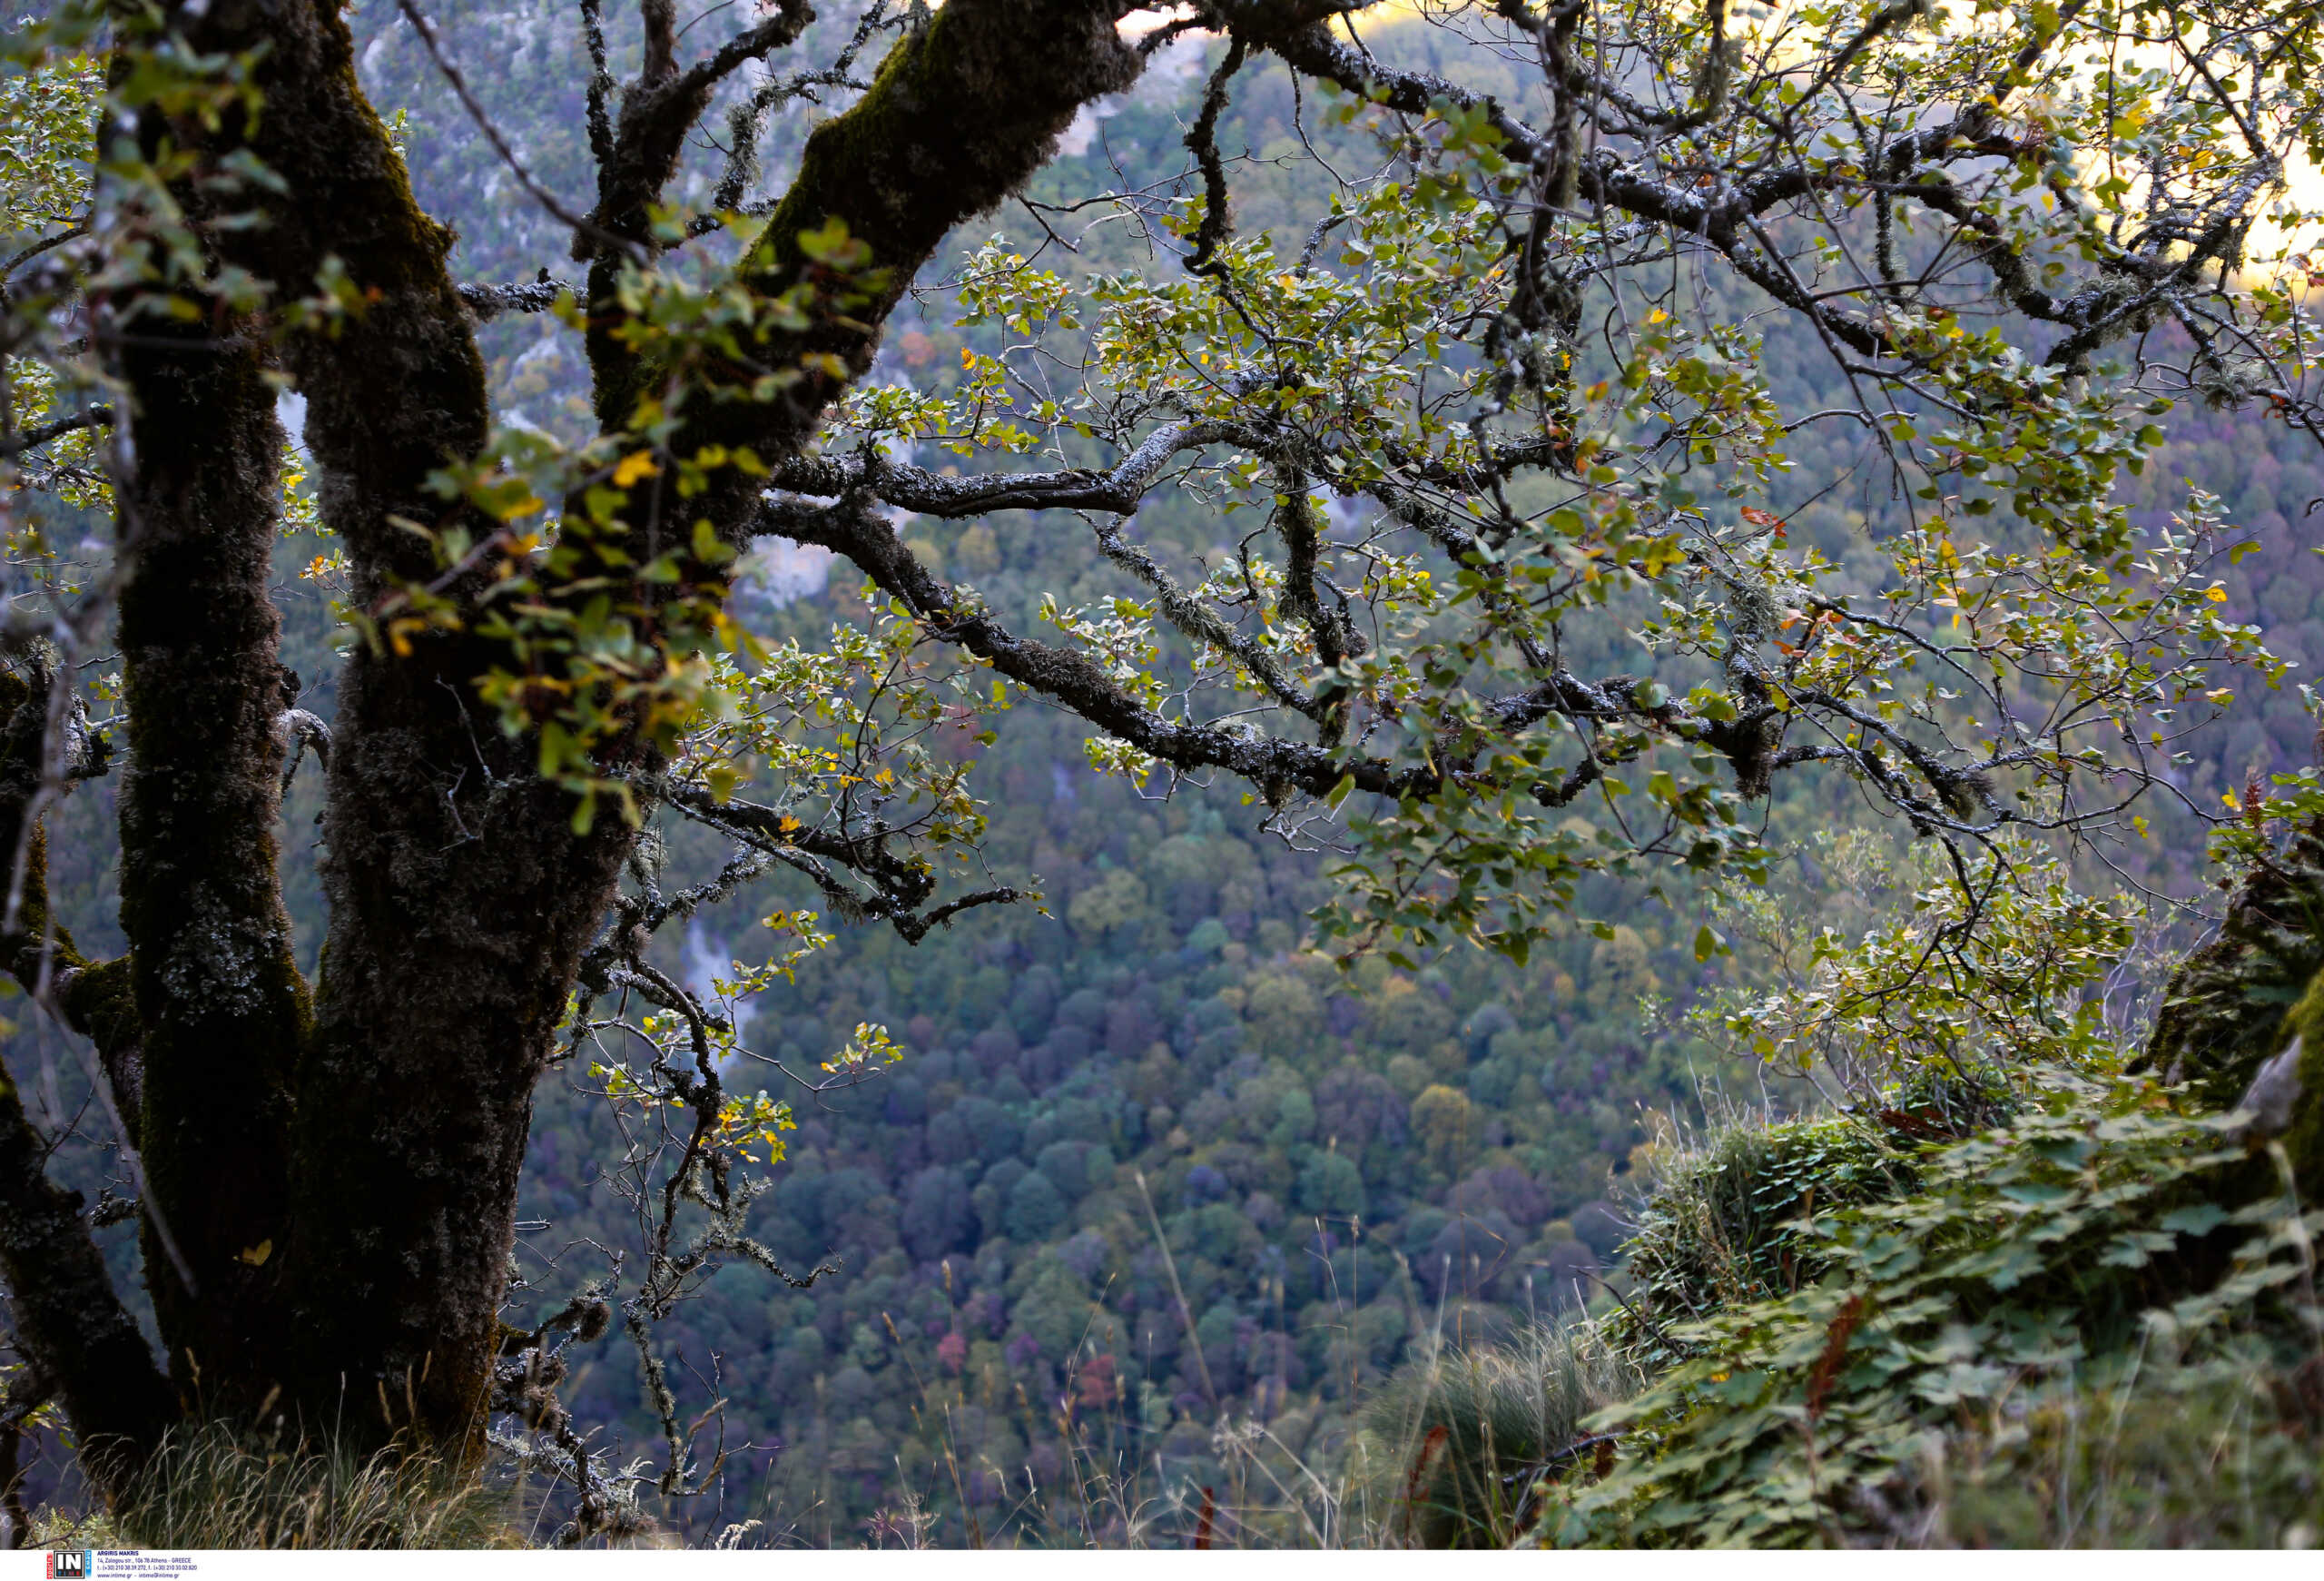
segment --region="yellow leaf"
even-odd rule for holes
[[[657,475],[660,469],[649,450],[641,450],[623,459],[616,466],[612,476],[615,487],[626,489],[641,478]]]
[[[272,1249],[271,1239],[265,1239],[254,1247],[246,1249],[238,1254],[238,1260],[253,1268],[264,1265],[271,1256]]]
[[[2207,590],[2206,596],[2211,602],[2221,603],[2227,601],[2228,594],[2222,587],[2214,586]]]

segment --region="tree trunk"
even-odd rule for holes
[[[472,632],[431,631],[401,655],[359,647],[341,677],[328,769],[325,965],[311,1003],[294,969],[276,874],[276,718],[286,701],[266,584],[276,513],[278,435],[263,362],[287,368],[304,394],[325,519],[350,550],[359,607],[438,568],[426,544],[396,520],[450,525],[461,511],[428,488],[432,469],[478,452],[490,429],[483,363],[445,262],[452,237],[426,216],[354,74],[350,36],[336,8],[310,0],[213,0],[172,10],[170,25],[196,54],[255,55],[263,114],[177,128],[213,173],[247,151],[280,181],[251,194],[262,222],[200,231],[217,258],[270,282],[278,304],[306,295],[330,259],[342,263],[364,303],[325,332],[203,317],[200,330],[124,341],[134,469],[120,483],[132,767],[123,788],[124,901],[135,1008],[100,1035],[129,1079],[144,1052],[143,1129],[153,1180],[145,1256],[180,1398],[113,1354],[136,1339],[116,1300],[84,1336],[56,1335],[20,1299],[29,1349],[54,1357],[76,1424],[146,1443],[173,1411],[244,1413],[281,1388],[310,1428],[383,1440],[408,1428],[442,1446],[479,1444],[534,1086],[635,833],[609,816],[576,835],[570,795],[535,773],[536,744],[506,736],[476,685],[508,656]],[[701,402],[672,449],[740,443],[777,463],[804,445],[847,372],[867,367],[885,315],[952,229],[1038,170],[1079,105],[1133,79],[1138,58],[1113,32],[1117,8],[1079,0],[955,0],[896,45],[866,98],[811,139],[801,174],[743,274],[769,296],[816,284],[796,233],[835,219],[871,247],[881,278],[839,316],[768,339],[765,361],[811,371],[774,404]],[[71,1205],[43,1191],[38,1138],[0,1094],[0,1205],[14,1230],[0,1249],[12,1289],[36,1286],[60,1237],[73,1299],[103,1270]],[[600,408],[615,429],[666,370],[630,365],[596,334]],[[747,537],[758,484],[736,468],[696,508],[728,539]],[[63,947],[93,1030],[120,970],[81,963]],[[641,516],[627,548],[648,551],[666,524]],[[178,193],[199,229],[205,188],[190,177]],[[191,1279],[175,1273],[162,1231],[180,1241]],[[89,1376],[106,1356],[112,1391]]]
[[[286,703],[269,574],[276,531],[281,435],[249,330],[212,303],[193,328],[172,328],[154,290],[115,304],[108,326],[126,343],[118,364],[133,398],[122,450],[134,459],[116,479],[118,553],[132,569],[118,610],[130,746],[120,796],[122,925],[130,941],[137,1012],[145,1030],[142,1140],[149,1207],[144,1263],[170,1368],[181,1391],[210,1411],[251,1408],[273,1384],[283,1339],[276,1255],[289,1237],[284,1161],[291,1071],[309,1013],[277,877],[278,759],[273,724]]]

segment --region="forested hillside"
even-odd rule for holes
[[[707,1277],[649,1338],[701,1461],[725,1453],[716,1497],[657,1512],[698,1536],[750,1517],[771,1537],[847,1544],[929,1517],[943,1541],[1099,1507],[1074,1482],[1103,1472],[1193,1529],[1204,1487],[1345,1465],[1363,1407],[1400,1363],[1607,1299],[1603,1280],[1639,1210],[1633,1160],[1649,1141],[1742,1110],[1788,1114],[1818,1102],[1797,1071],[1749,1061],[1686,1013],[1716,988],[1748,989],[1777,969],[1736,896],[1677,877],[1659,898],[1610,875],[1583,882],[1562,935],[1520,963],[1464,944],[1409,959],[1334,959],[1309,916],[1331,898],[1334,852],[1260,829],[1268,809],[1238,786],[1091,775],[1081,723],[1022,696],[955,733],[990,818],[984,864],[1040,901],[973,911],[918,942],[825,915],[830,942],[734,1009],[739,1042],[803,1071],[832,1058],[862,1023],[883,1026],[902,1057],[858,1085],[801,1102],[748,1227],[804,1289],[740,1260]],[[2218,698],[2170,778],[2195,806],[2316,761],[2316,720],[2297,688],[2324,663],[2324,565],[2314,552],[2324,450],[2256,414],[2182,406],[2158,419],[2168,435],[2131,495],[2142,527],[2165,529],[2191,485],[2214,494],[2254,550],[2217,568],[2230,617],[2256,622],[2294,668],[2284,688]],[[643,1255],[640,1161],[655,1141],[582,1045],[539,1088],[508,1321],[524,1328]],[[1086,291],[1108,271],[1162,267],[1136,227],[1046,203],[1106,188],[1159,196],[1193,190],[1183,140],[1216,48],[1188,38],[1128,94],[1077,123],[1064,158],[959,245],[996,238]],[[559,233],[473,131],[391,0],[363,0],[354,13],[365,88],[398,122],[421,202],[457,228],[456,276],[492,284],[565,273]],[[551,191],[581,187],[585,46],[569,7],[460,0],[434,13],[488,112]],[[1922,886],[1908,835],[1835,777],[1779,784],[1766,813],[1782,904],[1859,929],[1910,914]],[[1274,66],[1246,83],[1219,128],[1242,230],[1295,252],[1316,196],[1303,153],[1377,163],[1367,130],[1330,122]],[[1096,596],[1104,560],[1071,519],[1015,510],[974,524],[902,520],[923,559],[1030,627],[1047,595],[1068,607]],[[2131,1019],[2150,1004],[2163,952],[2199,937],[2216,902],[2200,822],[2156,795],[2141,835],[2087,856],[2189,904],[2155,904],[2112,1009]],[[1777,492],[1792,541],[1840,561],[1903,509],[1848,423],[1802,427]],[[812,886],[759,879],[655,944],[661,968],[705,994],[793,944]],[[552,320],[508,313],[484,329],[493,380],[522,420],[556,432],[586,419],[586,371]],[[862,588],[822,553],[770,540],[741,593],[743,618],[773,638],[867,618]],[[333,544],[295,532],[277,556],[287,655],[305,708],[331,715]],[[113,938],[112,787],[100,783],[58,814],[50,884],[84,942]],[[881,370],[927,392],[951,392],[1006,336],[934,293],[885,334]],[[637,1350],[618,1326],[573,1351],[562,1397],[581,1425],[649,1448],[658,1435]],[[1241,524],[1192,498],[1148,504],[1143,532],[1188,557],[1231,558]],[[289,799],[289,894],[303,965],[321,938],[310,835],[319,788],[302,778]],[[672,893],[717,874],[725,848],[691,825],[668,829],[640,874]],[[63,1038],[18,1015],[11,1046],[64,1110],[86,1088]],[[1811,411],[1836,374],[1803,329],[1765,360],[1785,407]],[[1384,22],[1368,37],[1385,56],[1434,49],[1428,29]],[[1619,637],[1576,667],[1655,671],[1642,647]],[[798,99],[780,109],[773,174],[819,111]],[[727,1083],[789,1095],[738,1058]],[[720,161],[705,148],[689,164],[704,201]],[[126,1274],[134,1244],[116,1230],[108,1250]]]

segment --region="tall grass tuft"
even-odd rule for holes
[[[1624,1250],[1629,1303],[1622,1317],[1652,1334],[1665,1325],[1702,1318],[1713,1310],[1779,1296],[1814,1280],[1821,1271],[1817,1245],[1798,1233],[1802,1218],[1815,1210],[1896,1199],[1918,1184],[1913,1140],[1856,1115],[1823,1115],[1769,1122],[1738,1115],[1716,1120],[1706,1134],[1687,1136],[1666,1122],[1650,1160],[1652,1192],[1639,1205],[1634,1236]]]
[[[1491,1349],[1448,1351],[1404,1369],[1385,1385],[1366,1415],[1366,1433],[1380,1448],[1376,1463],[1395,1467],[1401,1483],[1387,1504],[1395,1513],[1385,1541],[1429,1548],[1505,1547],[1524,1540],[1538,1520],[1540,1491],[1576,1467],[1590,1467],[1599,1441],[1581,1428],[1585,1418],[1636,1392],[1640,1380],[1631,1367],[1590,1322],[1539,1328]]]
[[[480,1481],[435,1455],[405,1445],[362,1455],[335,1444],[253,1438],[215,1423],[170,1437],[156,1451],[127,1497],[103,1524],[125,1544],[174,1549],[512,1548],[525,1546],[511,1490]]]

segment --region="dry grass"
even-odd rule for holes
[[[427,1453],[391,1449],[363,1455],[314,1441],[255,1438],[215,1424],[172,1436],[156,1452],[128,1498],[108,1514],[80,1514],[44,1509],[35,1520],[34,1546],[139,1546],[172,1549],[514,1548],[527,1546],[514,1491],[465,1476]]]

